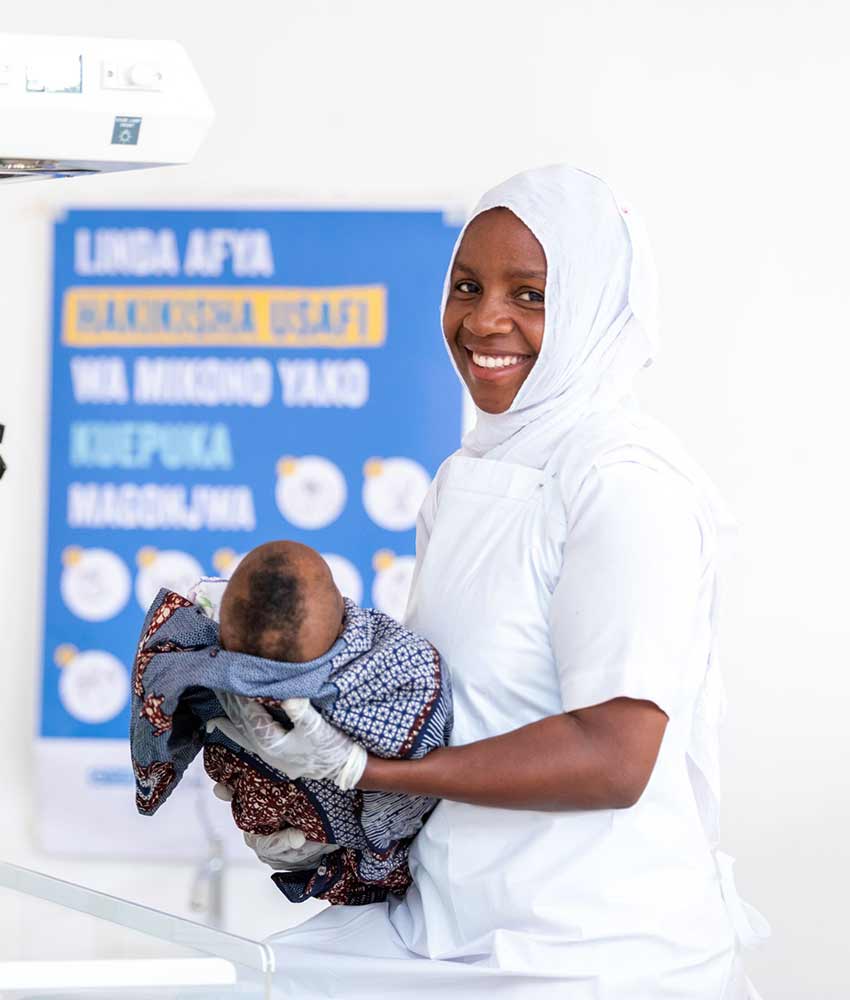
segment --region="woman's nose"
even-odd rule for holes
[[[471,334],[480,337],[485,337],[489,335],[510,333],[513,329],[513,321],[501,296],[489,295],[482,295],[475,303],[464,320],[464,325]]]

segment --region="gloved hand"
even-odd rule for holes
[[[186,595],[189,600],[201,607],[206,615],[218,623],[222,598],[227,585],[227,580],[216,578],[202,578],[190,588]]]
[[[243,834],[246,845],[254,851],[259,859],[276,870],[295,870],[314,867],[321,857],[337,849],[337,845],[309,841],[301,830],[293,827],[289,827],[268,835]],[[216,783],[213,788],[213,793],[221,800],[228,802],[233,800],[233,791],[224,783]]]
[[[272,767],[291,778],[328,779],[345,791],[354,788],[362,776],[367,760],[366,750],[323,719],[307,699],[288,699],[281,704],[294,727],[289,731],[271,717],[262,705],[255,700],[223,691],[215,691],[227,716],[209,720],[206,727],[208,732],[216,728],[234,742],[258,756]]]
[[[233,791],[226,785],[218,781],[213,787],[213,794],[222,801],[231,802],[233,798]]]
[[[337,850],[337,845],[307,841],[302,831],[295,828],[287,828],[268,835],[258,835],[244,833],[245,844],[255,852],[259,860],[276,870],[296,870],[314,868],[324,855]]]

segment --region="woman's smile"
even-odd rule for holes
[[[472,378],[488,382],[508,381],[516,377],[520,372],[530,368],[534,360],[533,355],[504,352],[497,354],[489,352],[480,352],[468,347],[464,347],[467,358],[468,372]]]

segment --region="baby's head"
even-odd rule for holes
[[[220,641],[224,649],[287,662],[307,662],[327,653],[342,631],[345,608],[343,597],[335,584],[328,565],[316,551],[309,547],[293,541],[272,541],[253,549],[241,561],[224,591],[220,609]]]

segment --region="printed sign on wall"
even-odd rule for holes
[[[459,444],[462,392],[442,346],[438,312],[442,276],[458,231],[435,212],[347,211],[73,211],[56,226],[47,584],[38,769],[39,830],[43,846],[56,851],[173,856],[197,855],[203,838],[196,809],[209,784],[187,779],[153,821],[135,816],[127,743],[130,668],[143,614],[161,586],[184,592],[203,574],[229,577],[246,551],[265,540],[291,537],[323,553],[343,594],[401,618],[413,569],[415,516],[437,466]],[[231,825],[220,810],[213,820],[232,839]]]

